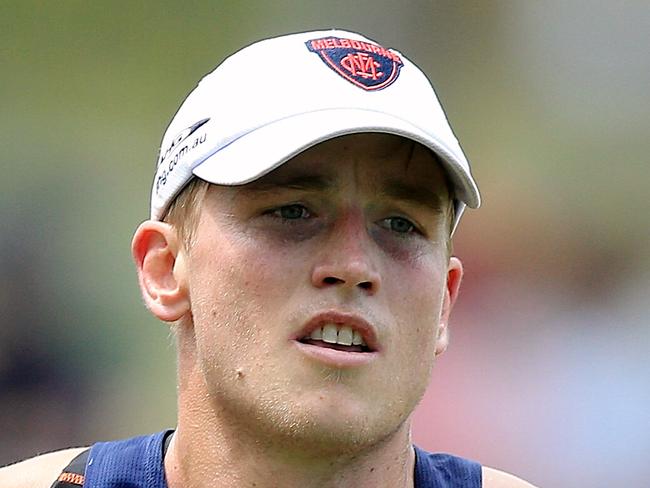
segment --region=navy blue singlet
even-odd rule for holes
[[[86,466],[83,488],[167,488],[164,472],[163,455],[163,442],[168,431],[164,431],[156,434],[119,441],[98,443],[92,446]],[[431,454],[416,448],[415,479],[415,488],[481,488],[481,464],[461,458],[445,454]]]

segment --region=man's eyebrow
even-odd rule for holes
[[[444,199],[440,192],[421,185],[414,185],[398,181],[389,181],[382,186],[381,191],[382,195],[409,203],[414,205],[427,207],[437,212],[442,212],[444,207]]]
[[[250,190],[254,192],[265,192],[274,191],[280,189],[292,189],[312,191],[319,190],[324,190],[331,187],[332,183],[331,179],[321,175],[303,175],[279,176],[271,174],[263,177],[244,186],[245,190]]]

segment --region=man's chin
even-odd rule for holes
[[[274,432],[268,432],[269,437],[283,438],[282,445],[288,446],[295,451],[294,456],[303,456],[307,458],[317,455],[325,458],[331,455],[338,457],[347,455],[353,456],[382,444],[388,439],[394,436],[404,434],[408,439],[408,415],[400,416],[386,417],[385,412],[370,412],[360,409],[352,412],[349,406],[337,409],[315,410],[303,409],[295,414],[292,420],[270,426]]]

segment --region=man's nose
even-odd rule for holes
[[[379,291],[381,284],[381,276],[377,266],[377,250],[373,241],[368,233],[365,220],[360,212],[346,212],[333,226],[326,239],[321,243],[312,272],[312,284],[319,288],[336,287],[348,289],[357,289],[368,295],[374,295]]]

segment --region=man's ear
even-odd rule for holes
[[[170,224],[157,221],[147,220],[140,225],[136,231],[132,241],[132,253],[136,265],[139,283],[142,295],[146,305],[153,314],[160,319],[167,322],[173,322],[178,320],[190,311],[190,304],[187,283],[187,275],[185,267],[185,255],[179,244],[179,240],[176,232]]]
[[[447,280],[443,298],[443,302],[437,335],[435,352],[436,356],[442,354],[447,348],[449,341],[449,320],[452,308],[457,298],[463,274],[463,269],[461,261],[457,258],[452,256],[449,261],[447,273]]]

